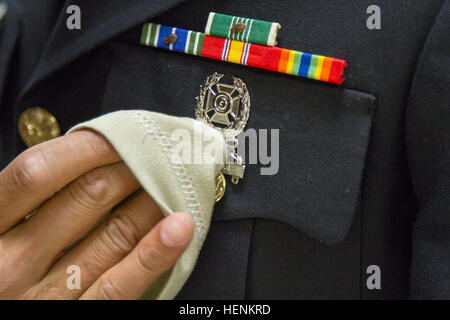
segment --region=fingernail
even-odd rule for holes
[[[161,241],[168,247],[177,247],[182,246],[186,244],[191,240],[192,231],[192,224],[193,226],[192,218],[188,214],[184,213],[174,213],[167,217],[163,223],[161,233]]]

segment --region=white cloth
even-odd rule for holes
[[[75,126],[67,133],[85,128],[94,130],[102,134],[113,146],[136,177],[145,191],[149,193],[166,215],[181,211],[191,214],[195,223],[195,235],[188,248],[172,269],[162,276],[148,289],[142,298],[173,299],[186,282],[194,267],[209,228],[212,213],[215,202],[215,178],[223,167],[224,158],[209,164],[205,163],[197,164],[187,164],[181,161],[178,147],[182,144],[191,150],[191,160],[195,156],[191,141],[177,142],[171,137],[174,130],[180,129],[194,137],[194,131],[199,129],[211,138],[203,142],[203,150],[214,148],[221,150],[224,157],[226,146],[222,135],[216,130],[194,119],[169,116],[149,111],[132,110],[114,112]]]

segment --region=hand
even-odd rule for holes
[[[81,130],[30,148],[19,156],[0,173],[0,299],[138,299],[157,277],[172,266],[185,250],[193,235],[193,221],[187,213],[177,213],[164,218],[158,206],[146,192],[139,189],[139,183],[110,144],[101,135],[89,130]],[[67,285],[67,268],[73,265],[80,267],[81,289],[69,289]],[[99,225],[90,233],[69,250],[68,247],[80,239],[106,214],[112,210],[110,217]],[[29,219],[24,218],[35,211]]]

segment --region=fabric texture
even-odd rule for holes
[[[281,26],[279,23],[239,17],[228,15],[212,12],[210,12],[205,30],[205,33],[208,35],[243,41],[243,42],[260,44],[270,46],[275,46],[277,43],[276,39]],[[234,31],[233,28],[237,24],[245,25],[244,30],[240,32]]]
[[[428,37],[414,78],[406,116],[406,134],[407,154],[412,173],[412,179],[418,203],[418,211],[413,234],[411,281],[411,297],[418,299],[450,299],[450,166],[450,46],[448,40],[450,33],[450,20],[447,16],[450,12],[450,1],[446,1]]]
[[[175,141],[172,135],[177,130],[181,130],[193,137],[196,130],[209,138],[203,144],[203,150],[222,150],[221,154],[225,155],[225,144],[223,136],[216,130],[194,119],[169,116],[154,112],[133,110],[114,112],[76,126],[70,129],[68,133],[85,128],[91,129],[103,134],[114,147],[141,184],[143,188],[156,202],[166,216],[175,212],[185,212],[191,214],[195,224],[195,231],[193,239],[185,252],[172,269],[154,283],[142,297],[146,299],[173,299],[181,289],[191,273],[194,267],[208,231],[215,202],[215,178],[223,167],[223,158],[216,162],[206,163],[185,163],[181,156],[180,150],[185,147],[192,152],[190,159],[194,159],[194,148],[191,148],[191,142],[186,140]]]

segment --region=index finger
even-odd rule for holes
[[[44,201],[52,196],[59,190],[73,180],[92,169],[120,161],[120,157],[115,150],[102,135],[90,130],[81,130],[70,134],[57,138],[35,146],[22,153],[5,168],[0,174],[0,234],[5,232],[37,207]]]

